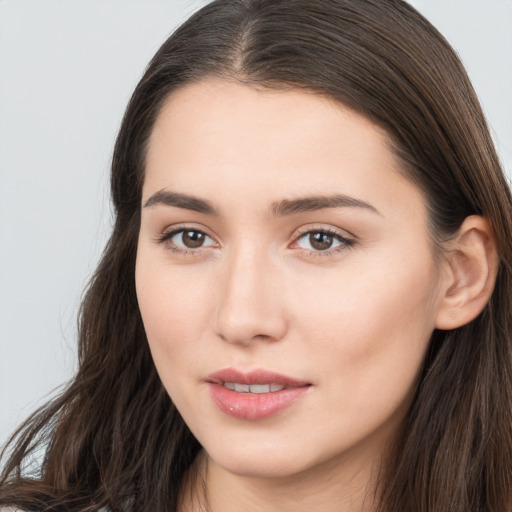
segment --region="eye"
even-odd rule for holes
[[[209,237],[203,233],[197,230],[182,230],[171,237],[171,241],[176,245],[185,248],[191,249],[195,249],[200,247],[204,245],[206,241]]]
[[[181,228],[165,233],[161,238],[157,239],[159,243],[163,243],[171,250],[175,252],[182,253],[192,252],[199,249],[206,247],[216,246],[216,244],[212,238],[200,230],[187,228]]]
[[[302,234],[297,238],[296,245],[301,248],[314,252],[325,252],[327,253],[349,247],[353,245],[354,241],[334,231],[328,230],[311,230]]]

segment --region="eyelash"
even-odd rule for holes
[[[301,249],[316,257],[325,257],[330,256],[351,248],[355,245],[356,241],[341,234],[336,230],[324,228],[308,228],[298,233],[295,237],[292,245],[296,245],[301,239],[316,233],[326,235],[332,237],[341,244],[333,248],[329,248],[325,250],[315,250]],[[179,226],[168,232],[165,232],[156,239],[156,243],[165,245],[166,248],[174,253],[182,255],[197,255],[203,246],[193,249],[183,249],[170,242],[173,237],[186,231],[198,233],[213,240],[208,234],[201,230],[188,226]]]
[[[203,231],[199,229],[189,226],[178,226],[170,231],[162,233],[157,239],[156,243],[164,245],[166,249],[174,253],[182,255],[196,255],[201,247],[197,249],[183,249],[177,246],[171,242],[172,238],[178,234],[187,232],[192,232],[199,233],[211,239],[211,237]]]
[[[296,235],[293,245],[297,244],[299,240],[316,233],[331,236],[341,244],[336,247],[323,250],[307,250],[313,257],[329,257],[346,250],[353,248],[356,242],[353,238],[349,238],[341,234],[340,232],[333,229],[325,228],[308,228]]]

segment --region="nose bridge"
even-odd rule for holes
[[[282,337],[286,330],[286,323],[284,314],[282,298],[279,293],[279,270],[268,253],[260,247],[243,246],[233,247],[226,256],[219,282],[219,296],[217,314],[217,334],[226,341],[234,343],[247,344],[255,339],[276,340]]]

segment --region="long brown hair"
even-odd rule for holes
[[[431,231],[439,241],[457,231],[465,217],[475,214],[488,217],[493,226],[500,256],[500,267],[493,295],[485,310],[471,323],[453,331],[434,331],[420,380],[401,439],[383,476],[380,512],[505,512],[512,508],[512,199],[475,93],[458,58],[443,37],[409,5],[400,0],[216,0],[196,13],[163,44],[148,66],[127,107],[114,150],[111,183],[116,219],[113,233],[84,298],[79,317],[79,368],[75,378],[59,397],[28,418],[4,451],[4,468],[0,483],[0,505],[14,505],[27,510],[94,511],[105,505],[112,511],[136,510],[158,512],[175,510],[180,483],[200,448],[162,386],[152,362],[136,300],[134,274],[146,148],[153,124],[165,99],[178,88],[210,75],[251,85],[275,88],[304,88],[340,101],[385,129],[408,177],[424,192],[429,208]],[[30,463],[41,448],[45,452],[41,464]]]

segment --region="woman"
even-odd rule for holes
[[[192,17],[158,51],[136,89],[125,114],[114,152],[111,186],[116,215],[114,232],[82,305],[78,373],[66,392],[27,421],[5,466],[0,489],[0,504],[30,510],[195,510],[484,511],[511,510],[512,427],[510,330],[511,326],[512,201],[478,102],[459,60],[439,33],[406,3],[393,0],[224,0],[211,3]],[[32,452],[47,442],[41,473],[29,477],[21,471]]]

